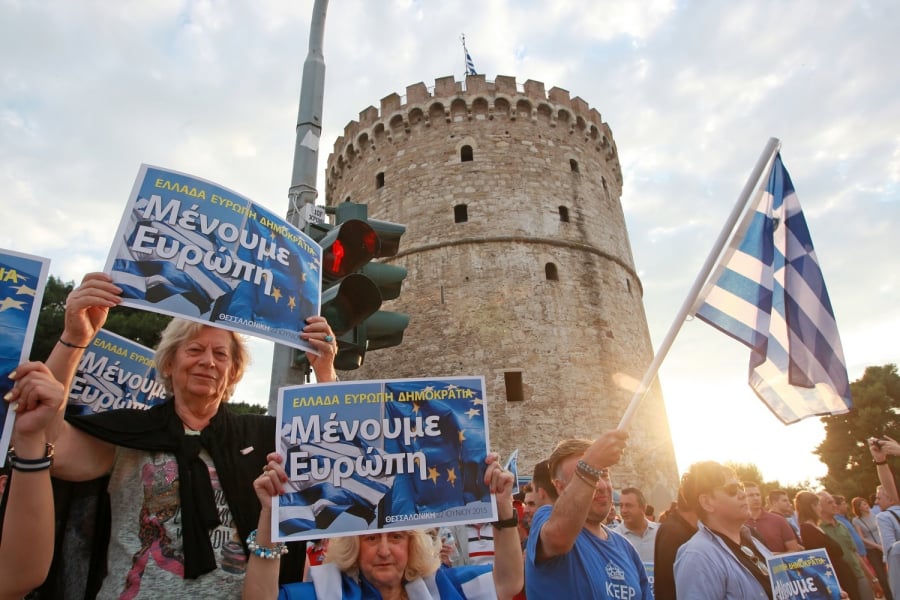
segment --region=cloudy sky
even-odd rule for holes
[[[537,80],[569,90],[600,111],[616,138],[624,177],[623,203],[654,344],[659,345],[768,137],[778,137],[813,236],[840,327],[852,381],[868,366],[899,361],[896,340],[900,335],[900,235],[900,68],[889,66],[900,53],[900,5],[890,2],[775,2],[531,0],[331,0],[325,34],[326,85],[321,164],[346,123],[367,106],[415,82],[464,73],[459,36],[463,32],[479,73]],[[217,182],[279,212],[286,210],[302,64],[307,52],[312,0],[194,1],[0,0],[0,205],[4,219],[0,247],[51,257],[51,272],[70,281],[102,267],[140,162],[169,167]],[[757,463],[766,477],[791,482],[821,476],[825,469],[810,452],[824,435],[817,419],[783,427],[746,387],[747,350],[700,322],[687,322],[660,373],[680,468],[703,458]],[[237,391],[237,400],[266,402],[271,349],[258,343],[254,369]]]

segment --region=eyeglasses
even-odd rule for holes
[[[739,482],[731,482],[717,488],[723,490],[728,496],[735,497],[741,492],[745,491],[743,484]]]
[[[752,549],[741,544],[740,548],[744,555],[754,562],[761,573],[768,577],[769,575],[768,569],[766,563],[761,560],[753,551]]]

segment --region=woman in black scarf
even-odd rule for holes
[[[69,481],[83,481],[110,474],[111,533],[107,556],[107,574],[98,598],[153,598],[168,597],[217,598],[239,597],[247,559],[246,538],[257,522],[260,506],[251,485],[266,463],[266,455],[274,450],[275,418],[261,415],[236,415],[220,406],[227,401],[242,376],[249,357],[242,338],[231,331],[177,319],[164,330],[156,355],[157,371],[166,388],[168,401],[148,410],[124,409],[63,420],[61,410],[46,436],[57,443],[52,475]],[[109,309],[119,304],[121,291],[104,273],[92,273],[68,296],[64,331],[46,364],[60,381],[70,384],[85,349],[105,322]],[[307,355],[319,381],[335,381],[333,361],[338,346],[325,318],[310,317],[299,335],[321,353]]]

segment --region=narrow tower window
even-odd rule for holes
[[[384,187],[385,180],[385,176],[384,172],[380,172],[376,174],[376,184],[375,182],[376,189],[379,189]]]
[[[468,218],[467,209],[467,205],[463,204],[459,204],[454,207],[454,217],[456,223],[460,223],[467,222]]]
[[[578,161],[574,159],[570,159],[569,164],[570,164],[570,168],[573,173],[580,173]]]
[[[524,398],[522,382],[522,373],[519,371],[508,371],[504,373],[506,397],[508,402],[522,402]]]
[[[468,162],[473,161],[473,148],[469,145],[463,145],[460,150],[460,158],[461,162]]]
[[[558,274],[557,267],[553,262],[548,262],[545,266],[545,276],[546,280],[551,281],[558,281]]]
[[[567,207],[562,205],[558,207],[559,213],[560,222],[569,222],[569,212]]]

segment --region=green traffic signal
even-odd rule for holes
[[[361,323],[378,310],[382,302],[381,296],[377,286],[373,281],[364,275],[357,273],[352,273],[341,280],[339,284],[333,285],[322,293],[321,315],[327,320],[336,335],[342,335]]]
[[[404,332],[410,321],[409,315],[402,313],[387,311],[377,311],[365,321],[367,350],[371,351],[396,346],[401,344]]]
[[[398,266],[381,263],[374,263],[370,262],[361,269],[362,274],[372,280],[378,288],[383,301],[396,299],[400,295],[403,281],[407,274],[407,269]]]

